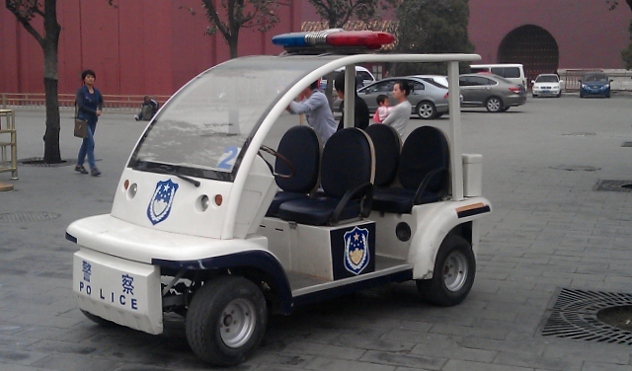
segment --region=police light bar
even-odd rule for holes
[[[276,45],[282,46],[286,49],[308,48],[313,47],[336,47],[378,49],[385,45],[394,42],[394,37],[391,33],[372,31],[347,31],[340,29],[331,29],[327,30],[314,32],[300,32],[283,34],[273,37],[272,42]]]

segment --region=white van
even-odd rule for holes
[[[527,80],[524,71],[524,66],[521,64],[478,64],[474,65],[470,65],[471,73],[489,72],[498,75],[518,84],[523,85],[526,89],[527,85]]]
[[[358,88],[368,85],[376,81],[375,77],[369,70],[364,67],[360,66],[355,66],[356,72],[356,77],[362,80],[362,84],[357,87]],[[322,76],[320,84],[320,89],[325,90],[327,86],[327,76]],[[343,67],[335,70],[335,72],[341,72],[346,69]]]

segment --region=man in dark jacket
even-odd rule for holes
[[[150,96],[145,96],[142,104],[141,105],[141,111],[134,117],[136,121],[143,120],[147,121],[151,120],[157,111],[159,107],[158,103],[155,99],[148,97]]]
[[[355,105],[354,126],[361,129],[365,129],[368,127],[370,114],[366,102],[358,96],[354,89]],[[334,87],[339,98],[344,99],[345,85],[345,72],[339,72],[336,77],[334,83]],[[343,113],[338,126],[338,130],[344,129],[344,101],[343,101],[340,107]]]

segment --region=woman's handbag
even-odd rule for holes
[[[75,119],[74,132],[74,136],[80,138],[86,138],[88,135],[87,120],[85,120],[77,118],[77,114],[78,110],[77,106],[75,104]]]
[[[87,122],[88,121],[76,118],[75,117],[74,136],[80,138],[86,138],[88,135],[87,126]]]

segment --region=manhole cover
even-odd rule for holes
[[[555,170],[574,171],[585,171],[589,172],[601,170],[600,169],[599,167],[588,166],[574,165],[558,165],[556,166],[551,166],[550,168]]]
[[[8,213],[0,214],[0,223],[7,223],[30,222],[43,221],[55,219],[61,216],[59,214],[42,211],[35,212],[22,212]]]
[[[632,345],[632,332],[620,326],[616,326],[615,322],[626,316],[628,321],[632,312],[628,309],[625,315],[621,308],[632,308],[632,294],[600,292],[571,289],[562,289],[559,294],[552,308],[551,314],[543,328],[542,335],[581,340]]]
[[[596,184],[594,189],[597,191],[606,191],[627,192],[632,192],[632,180],[599,180]]]
[[[570,133],[562,134],[565,136],[594,136],[597,134],[593,132],[574,132]]]
[[[76,162],[76,160],[66,159],[62,159],[60,163],[50,164],[45,163],[42,157],[33,157],[35,158],[30,158],[19,160],[18,161],[21,165],[25,166],[40,167],[60,167],[74,165]]]

